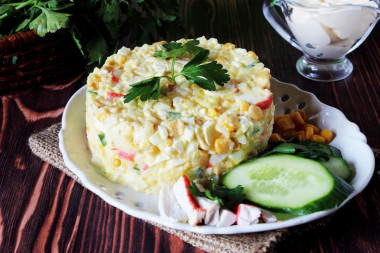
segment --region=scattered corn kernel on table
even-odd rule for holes
[[[136,218],[130,216],[110,205],[66,175],[32,154],[27,144],[29,136],[61,121],[62,112],[71,95],[82,86],[83,73],[79,73],[75,78],[59,85],[47,84],[36,89],[1,95],[0,168],[0,252],[41,252],[46,251],[57,252],[205,252],[184,242],[180,239]],[[195,38],[203,35],[216,38],[222,43],[231,42],[238,46],[256,52],[260,59],[271,71],[272,76],[284,82],[295,84],[301,89],[314,93],[321,101],[342,111],[350,121],[356,123],[367,138],[370,146],[375,149],[380,150],[380,29],[376,28],[366,41],[348,57],[354,64],[354,73],[344,81],[320,83],[305,79],[296,72],[295,62],[303,54],[288,44],[272,29],[263,16],[261,8],[262,1],[235,0],[186,0],[181,2],[181,11],[184,17],[186,37]],[[272,249],[277,252],[378,252],[380,243],[380,161],[377,156],[375,172],[367,188],[332,216],[326,225],[317,227],[302,234],[290,235]]]

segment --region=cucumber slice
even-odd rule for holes
[[[341,158],[343,157],[341,151],[337,148],[333,146],[329,146],[332,151],[332,156],[341,157]]]
[[[326,161],[319,161],[320,163],[326,167],[332,172],[334,173],[341,178],[346,181],[348,181],[352,178],[353,174],[353,171],[349,164],[342,158],[340,157],[332,156]]]
[[[228,188],[233,188],[239,185],[244,186],[244,192],[247,196],[247,200],[254,202],[257,205],[270,210],[300,215],[330,209],[338,206],[353,192],[353,187],[341,179],[330,173],[323,165],[316,161],[292,155],[282,154],[274,155],[253,159],[239,165],[224,175],[222,183]]]

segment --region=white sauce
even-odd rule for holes
[[[370,26],[377,18],[377,12],[371,7],[378,8],[378,6],[375,2],[367,0],[295,0],[295,2],[309,8],[305,8],[298,6],[289,4],[289,8],[292,8],[291,14],[286,19],[293,33],[300,45],[306,53],[314,57],[325,59],[335,58],[344,56],[354,45],[368,30]]]

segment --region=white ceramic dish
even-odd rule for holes
[[[280,82],[272,78],[272,90],[274,94],[274,102],[276,106],[276,115],[297,110],[301,107],[305,110],[312,122],[323,128],[331,129],[336,135],[331,144],[341,150],[344,157],[356,170],[356,174],[351,183],[355,190],[343,204],[333,209],[289,219],[279,223],[266,223],[247,226],[214,227],[208,226],[199,226],[193,227],[187,224],[166,222],[159,215],[157,204],[157,196],[150,196],[136,192],[122,185],[111,182],[90,162],[91,155],[87,146],[85,118],[85,99],[86,87],[83,87],[75,93],[69,101],[64,112],[62,122],[62,128],[59,134],[59,146],[63,156],[65,164],[79,177],[83,185],[112,205],[135,217],[154,222],[176,229],[206,234],[230,234],[256,232],[271,230],[293,226],[309,222],[331,214],[341,207],[350,199],[362,191],[368,183],[374,171],[375,163],[373,152],[366,143],[366,138],[360,131],[357,125],[347,120],[343,113],[337,109],[321,103],[313,94],[300,90],[296,86]]]

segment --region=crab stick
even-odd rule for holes
[[[236,215],[236,221],[237,225],[250,225],[258,223],[261,215],[261,210],[257,207],[252,205],[246,204],[239,204]]]
[[[176,198],[179,204],[183,210],[184,210],[188,217],[188,221],[190,225],[194,226],[201,222],[204,217],[205,217],[206,211],[203,209],[199,207],[198,203],[197,203],[187,187],[191,186],[190,185],[190,182],[188,178],[184,175],[182,175],[178,181],[177,181],[173,187],[173,191]]]
[[[188,218],[187,219],[187,215],[184,211],[180,206],[170,186],[166,186],[161,189],[159,196],[158,203],[158,207],[160,215],[165,219],[169,221],[176,222],[186,222]]]

